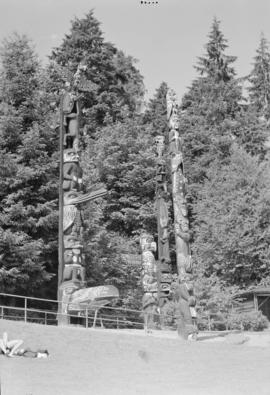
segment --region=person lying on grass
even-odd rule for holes
[[[33,351],[28,348],[24,349],[20,349],[15,352],[15,355],[20,356],[21,356],[29,358],[46,358],[49,356],[49,352],[47,350],[39,349],[37,351]]]
[[[0,349],[1,353],[9,357],[20,356],[31,358],[46,358],[50,355],[49,354],[47,350],[42,350],[40,349],[36,351],[33,351],[28,348],[24,349],[19,349],[19,347],[23,344],[23,340],[14,340],[10,341],[8,340],[8,336],[6,332],[4,332],[3,337],[0,341]]]
[[[18,349],[23,343],[23,340],[8,340],[8,337],[7,332],[4,332],[3,334],[3,338],[1,339],[0,337],[0,349],[1,353],[2,353],[9,357],[13,357]]]

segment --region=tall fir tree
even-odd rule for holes
[[[235,124],[232,130],[233,135],[237,138],[237,141],[240,146],[245,148],[245,150],[253,155],[259,155],[262,160],[264,158],[267,150],[266,141],[269,135],[269,112],[270,106],[269,102],[270,94],[270,54],[267,41],[263,35],[262,35],[253,66],[253,68],[249,76],[243,79],[244,85],[249,84],[246,88],[249,94],[249,96],[242,101],[241,107],[235,118]]]
[[[267,119],[269,119],[270,107],[270,55],[269,44],[263,34],[262,34],[258,48],[254,60],[253,68],[249,76],[249,81],[251,85],[248,90],[249,92],[249,96],[250,104],[255,108],[256,112]]]
[[[150,99],[148,103],[145,111],[143,115],[143,123],[151,125],[153,130],[152,134],[153,136],[162,135],[167,136],[168,127],[167,116],[167,111],[166,96],[168,89],[168,85],[164,82],[162,82],[156,91],[153,98]]]
[[[224,82],[232,80],[235,75],[235,71],[231,64],[236,60],[236,56],[229,56],[225,54],[225,50],[228,48],[227,41],[224,36],[220,29],[220,21],[215,17],[213,21],[211,30],[208,36],[209,40],[206,46],[206,55],[198,58],[198,65],[194,68],[203,76],[209,77],[217,82],[224,81]]]
[[[222,160],[226,160],[229,154],[229,150],[233,140],[232,132],[235,122],[235,117],[238,110],[239,112],[239,101],[241,98],[241,88],[234,76],[235,72],[232,65],[236,58],[225,54],[227,47],[227,42],[220,29],[220,23],[215,17],[209,36],[209,41],[206,46],[206,55],[198,59],[198,65],[195,67],[199,73],[199,77],[193,81],[192,86],[184,97],[182,103],[182,108],[183,112],[180,115],[180,129],[183,135],[185,151],[185,156],[187,173],[191,183],[198,183],[203,182],[206,168],[211,162],[218,157]]]
[[[42,90],[42,79],[39,62],[31,44],[27,37],[16,34],[8,39],[4,40],[1,52],[2,68],[1,72],[0,111],[0,151],[2,159],[1,165],[0,238],[1,264],[1,287],[4,292],[31,294],[40,291],[42,286],[52,278],[51,272],[56,272],[57,258],[57,248],[55,239],[57,234],[57,161],[53,156],[58,147],[54,129],[50,128],[49,122],[51,109]]]

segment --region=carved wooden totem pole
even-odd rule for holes
[[[169,235],[168,224],[169,220],[167,202],[168,195],[166,177],[166,163],[164,158],[165,140],[165,136],[157,136],[156,139],[157,164],[156,185],[156,205],[158,229],[158,255],[159,259],[158,264],[158,290],[159,308],[163,307],[168,300],[170,293],[172,280],[171,267],[171,262],[169,248]]]
[[[182,337],[186,338],[193,335],[196,330],[193,324],[193,318],[195,315],[195,306],[196,302],[193,295],[192,274],[192,263],[189,243],[190,237],[187,205],[186,198],[186,185],[187,181],[184,175],[182,145],[179,133],[179,128],[178,107],[175,94],[173,90],[169,89],[167,93],[167,113],[169,128],[169,151],[171,159],[172,192],[174,216],[174,226],[178,275],[178,283],[176,291],[176,298],[178,302],[178,307],[177,311],[178,317],[178,327],[179,333]]]
[[[83,173],[80,164],[80,138],[79,127],[80,107],[79,102],[81,86],[80,83],[85,66],[79,65],[78,69],[73,78],[73,84],[66,83],[66,88],[62,96],[60,114],[60,178],[59,201],[59,259],[58,282],[59,317],[58,321],[64,324],[69,322],[68,318],[64,315],[68,312],[68,304],[72,294],[77,290],[85,287],[85,275],[83,245],[83,205],[89,201],[105,195],[107,190],[102,187],[95,187],[86,193],[83,193],[83,186],[82,179]]]
[[[144,292],[142,301],[143,303],[144,320],[145,330],[153,329],[155,325],[154,323],[155,313],[157,312],[158,302],[158,294],[157,271],[157,266],[154,254],[156,250],[156,244],[153,237],[150,235],[145,233],[141,235],[140,242],[142,254],[142,268],[141,275],[143,288],[143,292]]]

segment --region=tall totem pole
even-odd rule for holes
[[[65,90],[61,98],[60,119],[60,177],[59,200],[59,259],[58,282],[59,318],[58,322],[65,323],[69,322],[67,316],[65,315],[68,311],[68,304],[72,294],[77,290],[85,287],[85,275],[83,245],[83,205],[90,201],[105,195],[107,190],[103,187],[95,186],[87,193],[83,193],[83,184],[82,180],[83,174],[80,164],[80,96],[83,89],[82,82],[82,76],[85,70],[85,66],[79,65],[78,69],[73,78],[73,84],[66,83]]]
[[[190,237],[188,215],[186,196],[186,185],[187,181],[184,175],[182,144],[179,134],[179,128],[178,107],[175,92],[169,88],[167,95],[167,115],[169,127],[169,150],[171,161],[172,193],[174,216],[174,227],[178,276],[178,285],[176,291],[176,298],[178,302],[178,329],[181,336],[186,338],[193,335],[196,330],[193,324],[192,318],[196,316],[195,307],[196,302],[193,295],[192,272],[192,263],[189,243]]]
[[[168,196],[166,176],[166,162],[164,157],[165,143],[165,136],[157,136],[156,139],[157,165],[156,180],[156,206],[158,230],[158,292],[159,308],[163,307],[168,300],[169,295],[170,295],[172,279],[171,268],[171,262],[169,248],[169,230],[168,228],[169,220],[167,202]]]
[[[141,274],[143,289],[143,296],[142,300],[144,316],[144,324],[146,330],[152,330],[155,326],[154,320],[158,305],[158,293],[157,270],[157,265],[154,254],[156,250],[156,244],[153,237],[149,234],[143,233],[140,238],[140,242],[142,255],[142,267]]]

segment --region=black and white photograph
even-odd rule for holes
[[[0,395],[270,395],[270,0],[0,0]]]

